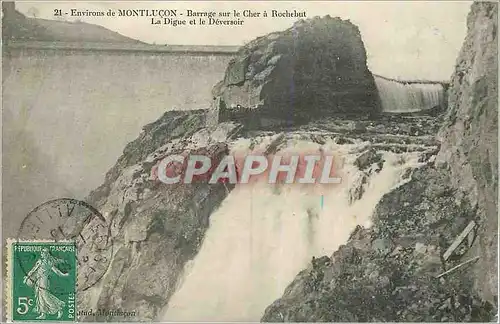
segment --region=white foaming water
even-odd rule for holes
[[[409,83],[407,84],[400,82],[385,79],[380,77],[374,76],[376,84],[382,104],[383,111],[388,112],[398,112],[400,113],[422,111],[421,110],[431,109],[444,103],[444,88],[441,84],[421,83]]]
[[[361,172],[352,164],[365,143],[340,146],[328,141],[323,147],[326,152],[333,152],[344,158],[344,166],[341,173],[343,179],[341,184],[333,186],[321,193],[314,188],[295,185],[286,185],[280,188],[264,183],[237,186],[224,201],[218,210],[211,215],[210,226],[198,255],[187,265],[177,292],[173,295],[166,309],[160,317],[164,321],[259,321],[266,307],[283,294],[284,290],[301,270],[307,267],[313,256],[331,255],[340,245],[345,243],[356,225],[371,226],[370,219],[375,206],[383,195],[402,182],[401,175],[406,168],[418,165],[418,153],[397,154],[384,152],[385,163],[381,171],[370,176],[362,199],[349,205],[349,194]],[[296,152],[320,148],[318,144],[299,140],[287,143],[287,150],[293,148]],[[248,146],[248,140],[240,140],[235,146]],[[325,196],[321,205],[321,194]]]

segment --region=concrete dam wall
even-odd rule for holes
[[[438,108],[443,108],[445,104],[446,83],[423,81],[399,81],[375,75],[374,76],[382,107],[384,112],[397,113],[407,113]]]
[[[127,143],[136,138],[144,125],[155,120],[167,110],[207,108],[211,100],[211,87],[222,78],[231,55],[218,53],[159,53],[144,51],[111,51],[31,49],[11,48],[3,57],[3,120],[4,214],[10,220],[4,223],[4,230],[17,230],[22,219],[32,208],[46,200],[63,196],[83,198],[93,189],[102,183],[105,172],[113,165]]]

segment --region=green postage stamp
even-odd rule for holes
[[[7,313],[9,321],[76,321],[76,288],[77,270],[76,247],[74,242],[23,241],[9,241],[8,246],[8,284],[7,291],[9,295],[7,299]]]

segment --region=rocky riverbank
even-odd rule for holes
[[[185,152],[207,154],[214,158],[225,156],[236,141],[248,141],[249,149],[260,139],[273,138],[261,148],[266,152],[273,152],[300,138],[321,145],[328,142],[352,146],[351,152],[359,156],[355,162],[363,171],[364,179],[353,184],[349,195],[351,203],[361,199],[369,184],[369,176],[387,166],[380,152],[389,152],[402,155],[400,163],[404,163],[404,154],[411,152],[418,153],[423,164],[437,152],[438,144],[433,136],[440,124],[440,119],[429,116],[411,116],[383,115],[375,119],[365,118],[354,118],[340,115],[301,126],[278,128],[272,131],[245,129],[241,124],[230,122],[219,123],[216,128],[205,128],[205,115],[209,112],[201,110],[190,112],[168,112],[155,122],[145,126],[140,136],[128,145],[114,167],[107,173],[105,183],[90,194],[88,201],[103,213],[110,225],[110,238],[113,242],[113,254],[108,271],[97,285],[79,295],[79,309],[103,308],[129,310],[136,310],[137,320],[155,320],[178,287],[186,262],[193,259],[200,248],[209,223],[209,217],[234,187],[227,185],[186,184],[168,185],[150,180],[151,168],[166,155]],[[81,320],[108,320],[121,321],[124,317],[86,317]],[[87,271],[84,264],[80,270]],[[407,169],[408,176],[412,169]]]
[[[431,160],[429,164],[411,173],[412,180],[382,197],[373,216],[374,225],[369,229],[359,228],[354,232],[348,242],[330,257],[326,256],[313,261],[310,267],[301,272],[286,290],[283,296],[267,308],[262,321],[493,321],[497,308],[497,187],[498,183],[497,150],[498,123],[497,88],[497,15],[498,7],[496,3],[479,2],[472,5],[468,20],[468,31],[449,90],[449,108],[440,132],[441,147],[435,163]],[[450,257],[445,259],[443,254],[472,220],[477,224],[475,231],[455,249]]]
[[[492,318],[493,307],[474,294],[472,288],[473,282],[470,277],[470,268],[465,267],[440,278],[435,278],[470,257],[469,241],[464,242],[450,260],[444,262],[442,255],[456,237],[476,216],[475,209],[466,201],[456,202],[456,190],[449,186],[450,178],[431,164],[411,172],[411,181],[386,195],[379,203],[373,216],[374,226],[369,229],[359,227],[353,232],[349,241],[330,257],[326,256],[313,261],[310,267],[301,272],[285,291],[284,295],[267,309],[262,320],[270,322],[325,321],[329,322],[398,321],[436,322],[447,321],[487,321]]]

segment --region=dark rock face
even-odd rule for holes
[[[127,146],[115,165],[108,173],[104,184],[89,195],[88,202],[100,210],[108,222],[110,239],[112,243],[113,253],[107,272],[95,286],[78,294],[79,309],[107,309],[136,310],[136,318],[116,317],[91,317],[79,319],[90,321],[150,321],[156,319],[158,313],[166,304],[176,288],[178,278],[182,273],[185,263],[193,258],[198,251],[209,223],[209,217],[231,190],[232,185],[200,183],[166,185],[157,180],[152,180],[152,169],[164,156],[172,154],[202,154],[217,161],[229,153],[225,143],[238,129],[238,125],[224,122],[211,132],[204,129],[204,111],[185,112],[173,111],[167,113],[156,121],[144,127],[141,135]],[[90,271],[85,264],[79,267],[80,272]]]
[[[468,278],[467,268],[463,268],[437,279],[438,275],[462,262],[461,258],[471,252],[466,242],[446,263],[442,260],[441,255],[474,216],[474,211],[466,201],[457,206],[454,189],[447,185],[450,181],[448,177],[430,166],[414,171],[411,181],[384,196],[378,205],[374,214],[374,224],[371,229],[357,228],[352,234],[347,244],[340,247],[331,258],[325,257],[313,261],[313,265],[300,273],[285,291],[284,296],[266,309],[262,322],[288,322],[311,321],[324,322],[405,321],[485,321],[491,318],[491,307],[471,292],[472,283]]]
[[[327,115],[336,112],[358,113],[364,115],[376,113],[381,109],[373,77],[366,64],[366,53],[358,28],[348,21],[327,17],[299,21],[292,27],[284,32],[274,33],[258,38],[241,48],[227,68],[224,80],[214,87],[213,94],[215,98],[208,123],[214,125],[217,121],[228,120],[246,121],[248,127],[263,127],[275,125],[286,125],[307,120],[308,118]],[[232,113],[236,107],[239,112]]]
[[[484,298],[493,302],[497,297],[497,273],[498,183],[498,46],[497,32],[498,28],[498,4],[491,2],[478,2],[473,4],[467,21],[468,33],[458,58],[455,72],[452,78],[449,93],[449,110],[443,127],[440,133],[442,144],[437,161],[452,172],[451,180],[455,188],[459,188],[458,195],[466,197],[472,204],[477,206],[480,225],[479,243],[475,246],[476,254],[481,257],[475,267],[475,286]]]
[[[358,157],[354,163],[360,170],[364,170],[368,167],[374,163],[380,162],[382,158],[382,155],[375,150],[372,149],[365,152],[360,156]]]
[[[101,204],[101,200],[109,194],[111,184],[115,182],[121,172],[126,168],[140,162],[162,145],[174,139],[182,137],[189,137],[204,126],[205,119],[203,110],[189,112],[175,111],[167,111],[164,115],[154,122],[144,126],[143,130],[137,139],[129,143],[124,149],[123,154],[119,157],[117,162],[106,174],[104,184],[89,194],[89,201],[96,205]]]

